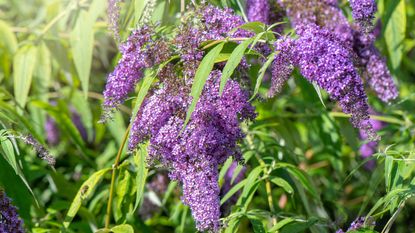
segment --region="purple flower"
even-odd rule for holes
[[[144,140],[149,139],[150,143],[148,148],[150,164],[156,160],[160,161],[165,167],[169,168],[169,175],[171,179],[180,181],[183,186],[183,202],[191,208],[198,230],[202,231],[207,230],[219,231],[220,208],[218,178],[218,166],[231,156],[239,159],[241,155],[238,149],[237,143],[244,136],[239,126],[240,121],[255,118],[254,109],[248,101],[249,95],[242,90],[237,82],[229,80],[225,87],[223,94],[219,96],[219,88],[221,72],[214,70],[209,76],[199,101],[185,130],[181,133],[187,109],[190,103],[189,90],[185,85],[179,85],[167,84],[155,91],[147,100],[134,122],[131,132],[129,149],[133,149]]]
[[[377,10],[377,8],[375,0],[349,0],[351,8],[352,8],[352,13],[353,17],[363,30],[367,31],[371,30],[368,28],[372,26],[372,21]]]
[[[349,228],[348,228],[346,232],[352,231],[354,230],[358,230],[365,227],[372,227],[376,224],[374,220],[370,217],[369,218],[366,225],[364,224],[365,222],[365,217],[360,217],[356,219],[351,223],[351,224]],[[341,229],[340,229],[335,233],[346,233]]]
[[[175,44],[183,62],[183,74],[187,81],[190,83],[204,54],[204,50],[198,49],[202,42],[224,39],[228,37],[248,37],[252,35],[252,33],[239,29],[231,33],[232,29],[236,28],[244,23],[241,17],[235,15],[231,9],[220,9],[216,7],[208,5],[200,8],[195,11],[183,25],[180,26],[178,35],[176,37],[173,42]]]
[[[369,107],[367,103],[367,98],[364,90],[362,81],[353,64],[353,57],[347,48],[341,45],[337,39],[328,31],[315,25],[310,25],[306,27],[301,27],[297,29],[300,36],[296,43],[295,50],[295,62],[299,67],[302,75],[312,82],[314,82],[327,91],[332,99],[339,102],[340,105],[345,113],[351,114],[351,122],[355,127],[363,130],[367,133],[369,140],[373,140],[377,138],[369,121]]]
[[[315,83],[327,91],[332,100],[338,101],[340,105],[345,113],[351,114],[351,123],[357,128],[364,130],[369,137],[369,141],[378,139],[369,121],[367,98],[363,88],[363,83],[353,63],[353,55],[342,42],[325,29],[313,24],[296,27],[297,32],[300,36],[296,41],[287,43],[277,43],[277,47],[280,51],[274,62],[272,86],[271,91],[280,89],[285,80],[289,77],[290,71],[289,65],[293,65],[299,68],[302,75],[311,82]]]
[[[35,149],[36,152],[38,157],[43,160],[47,162],[49,165],[53,167],[55,165],[56,161],[54,157],[50,154],[48,150],[30,135],[23,135],[19,137],[21,139],[27,144],[31,146]]]
[[[247,0],[246,7],[247,5],[247,16],[249,21],[254,22],[252,21],[257,21],[261,22],[265,24],[270,24],[270,5],[269,0]]]
[[[104,101],[103,105],[104,111],[101,121],[105,121],[118,105],[123,103],[131,91],[133,91],[137,83],[143,77],[143,69],[148,68],[165,60],[169,57],[170,54],[164,41],[160,39],[155,42],[152,38],[155,33],[149,26],[143,26],[132,33],[125,43],[120,46],[120,49],[122,56],[114,70],[108,77],[104,93]]]
[[[20,218],[17,212],[17,208],[16,207],[12,205],[11,200],[12,199],[8,198],[3,190],[0,190],[0,233],[24,233],[23,222]]]
[[[73,123],[77,129],[81,136],[84,141],[88,141],[88,136],[87,131],[83,123],[82,122],[81,117],[76,110],[76,109],[71,107],[70,109],[71,115],[71,119]]]
[[[283,38],[278,40],[274,45],[275,49],[279,53],[275,57],[274,61],[272,63],[272,72],[271,87],[269,92],[269,96],[273,96],[279,93],[285,83],[289,78],[294,68],[292,64],[294,43],[296,43],[292,39],[288,38]]]
[[[60,140],[60,134],[59,129],[55,120],[52,118],[48,116],[46,119],[44,127],[46,133],[46,137],[48,144],[53,146],[58,144]]]
[[[108,18],[110,29],[113,33],[114,36],[117,41],[120,39],[119,36],[119,31],[118,33],[119,25],[118,23],[120,11],[119,2],[121,0],[108,0],[108,8],[107,10]]]

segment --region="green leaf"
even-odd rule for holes
[[[386,190],[388,193],[391,189],[391,185],[392,179],[391,180],[392,170],[393,169],[394,165],[393,157],[391,156],[386,156],[385,159],[385,171],[384,173],[386,186]]]
[[[94,0],[91,4],[88,11],[80,10],[76,23],[72,31],[70,36],[71,50],[72,50],[74,63],[84,92],[86,98],[89,88],[89,82],[93,51],[94,39],[94,31],[93,26],[99,15],[105,8],[105,4],[102,4],[102,1],[98,0]]]
[[[266,232],[263,224],[260,220],[256,219],[254,219],[250,218],[250,221],[253,227],[254,233],[264,233]]]
[[[325,109],[326,107],[326,106],[324,102],[322,94],[321,89],[317,84],[313,82],[312,84],[320,100],[320,101],[324,107]]]
[[[271,53],[268,57],[266,62],[264,64],[259,71],[258,77],[257,80],[255,87],[254,92],[250,100],[252,100],[257,94],[262,83],[262,80],[264,76],[267,69],[275,58],[276,53]]]
[[[317,191],[312,183],[310,178],[309,178],[308,174],[296,167],[291,164],[285,163],[278,163],[277,166],[277,168],[285,168],[293,177],[297,179],[308,192],[313,195],[314,198],[318,198],[319,197]]]
[[[31,103],[35,106],[39,107],[47,111],[50,116],[54,118],[54,119],[59,125],[61,127],[65,130],[65,133],[67,133],[78,147],[80,148],[82,152],[86,154],[86,149],[85,142],[84,142],[80,133],[72,121],[68,114],[63,114],[62,109],[65,109],[63,103],[58,103],[58,106],[53,106],[48,103],[43,102],[39,101],[32,101]]]
[[[248,39],[239,44],[231,54],[228,61],[225,66],[223,70],[220,85],[220,92],[219,90],[220,95],[222,95],[225,85],[229,78],[233,73],[236,68],[242,59],[247,48],[252,41],[252,39]]]
[[[139,149],[134,157],[134,162],[137,170],[136,179],[136,183],[137,187],[135,204],[133,209],[133,213],[138,208],[140,204],[143,197],[146,180],[148,172],[148,170],[146,167],[147,146],[148,145],[141,145]]]
[[[221,206],[223,204],[231,197],[237,192],[245,186],[247,182],[247,179],[245,179],[233,186],[232,187],[225,195],[226,196],[223,196],[220,202]]]
[[[349,231],[346,233],[378,233],[377,231],[365,228],[361,228],[361,229]]]
[[[257,22],[250,22],[242,25],[237,28],[239,28],[259,34],[260,33],[265,31],[266,25],[264,23],[256,21]]]
[[[184,130],[188,123],[195,108],[201,94],[203,90],[203,88],[210,73],[212,71],[215,59],[220,53],[224,45],[223,41],[211,50],[209,52],[203,59],[200,64],[196,72],[193,83],[191,91],[192,101],[188,110],[187,113],[186,117],[182,130]]]
[[[280,233],[294,233],[303,232],[307,229],[308,229],[318,221],[316,218],[310,218],[310,219],[304,222],[293,222],[286,225],[281,229]]]
[[[116,226],[111,229],[111,232],[116,233],[134,233],[134,231],[133,227],[127,224],[124,224]]]
[[[94,173],[82,184],[74,199],[71,204],[66,216],[64,220],[63,226],[67,229],[69,226],[71,222],[77,213],[82,204],[83,200],[87,200],[93,192],[95,188],[99,183],[107,172],[111,170],[111,168],[105,168]]]
[[[391,9],[385,17],[387,19],[384,34],[387,47],[390,56],[390,60],[392,65],[393,70],[395,70],[399,67],[402,60],[404,46],[404,42],[406,30],[406,11],[405,0],[399,0],[395,1],[389,1],[387,9]]]
[[[147,70],[140,89],[136,99],[135,102],[134,108],[132,114],[131,122],[134,122],[134,120],[150,88],[156,76],[155,71],[153,70]]]
[[[283,188],[288,194],[293,194],[294,191],[291,185],[285,180],[279,177],[274,177],[270,179],[270,181],[278,186]]]
[[[31,45],[26,45],[18,50],[15,56],[13,61],[14,79],[14,95],[18,104],[23,108],[26,104],[31,84],[34,70],[36,64],[37,54],[37,48]]]
[[[51,75],[52,69],[51,55],[46,45],[42,42],[38,47],[37,59],[38,63],[36,65],[34,72],[34,78],[36,82],[36,88],[39,94],[44,95],[46,95],[51,82]]]
[[[14,170],[16,173],[17,175],[18,173],[18,166],[16,161],[16,157],[14,151],[13,146],[10,140],[10,139],[7,138],[7,133],[6,135],[5,130],[0,130],[0,136],[1,146],[3,150],[5,156],[4,157],[6,160]]]
[[[316,198],[318,198],[318,196],[317,192],[315,188],[312,184],[307,174],[297,168],[293,167],[288,167],[287,171],[294,177],[300,181],[300,182],[306,190]]]
[[[14,54],[18,47],[17,41],[16,37],[11,28],[7,23],[1,20],[0,21],[0,36],[1,34],[0,41],[0,51],[5,50],[10,54]]]
[[[135,15],[135,24],[136,26],[139,22],[141,18],[141,16],[145,7],[146,3],[147,5],[148,0],[136,0],[134,1],[134,5],[135,11],[134,9]]]
[[[123,205],[125,202],[126,196],[127,198],[129,193],[132,186],[132,182],[131,178],[132,178],[130,173],[128,170],[124,170],[124,173],[122,177],[119,177],[120,179],[117,185],[116,190],[117,204],[116,202],[117,208],[116,212],[117,211],[120,211],[121,216],[127,213],[123,213]]]
[[[83,98],[83,93],[77,90],[71,92],[71,103],[81,117],[82,124],[84,125],[87,131],[87,135],[89,140],[92,140],[92,135],[94,134],[93,123],[93,116],[91,111],[91,107],[87,99]]]
[[[4,74],[7,78],[10,74],[10,69],[12,57],[16,51],[18,47],[17,40],[14,33],[13,32],[11,27],[5,22],[1,20],[0,21],[0,36],[1,34],[0,41],[0,71],[3,71]],[[1,74],[0,76],[0,81],[1,79]]]
[[[295,221],[295,219],[291,218],[286,218],[280,221],[269,230],[269,232],[276,232],[286,225]]]
[[[246,210],[252,199],[253,195],[257,189],[259,185],[259,179],[258,181],[259,175],[263,172],[263,168],[260,166],[258,166],[250,172],[246,180],[247,180],[243,190],[239,199],[238,200],[237,205],[243,205],[245,210]]]

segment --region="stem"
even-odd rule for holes
[[[180,8],[181,16],[183,16],[185,9],[185,0],[181,0],[181,4]]]
[[[202,46],[202,50],[204,50],[213,46],[222,42],[233,41],[244,41],[252,38],[242,37],[237,37],[235,38],[227,38],[219,40],[212,41],[212,42],[208,44],[203,47]],[[267,41],[263,40],[258,40],[258,42],[264,43]]]
[[[373,119],[381,121],[388,123],[403,125],[405,125],[405,122],[397,119],[395,118],[390,117],[386,116],[370,115],[370,118]],[[346,114],[341,112],[330,112],[329,115],[333,117],[345,118],[349,118],[351,117],[350,114]]]
[[[112,167],[112,175],[108,201],[107,206],[107,211],[105,223],[105,229],[108,229],[110,224],[111,216],[111,211],[113,195],[115,185],[116,171],[118,168],[122,153],[122,152],[127,140],[131,126],[131,124],[130,124],[124,134],[122,142],[119,149],[114,163]]]
[[[277,224],[277,220],[275,216],[274,217],[275,212],[275,208],[274,207],[272,193],[271,184],[268,178],[267,176],[265,179],[266,192],[267,194],[267,199],[270,211],[273,213],[272,220],[273,225],[275,225]],[[255,156],[258,161],[263,168],[264,175],[268,175],[269,172],[267,168],[266,164],[263,160],[258,154],[259,153],[254,153]],[[247,140],[250,147],[253,151],[254,148],[251,136],[249,135],[246,136]]]

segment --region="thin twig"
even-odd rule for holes
[[[112,167],[112,173],[111,182],[108,201],[107,206],[107,211],[105,223],[105,229],[109,229],[109,227],[111,219],[111,210],[113,197],[114,189],[115,185],[116,171],[118,168],[122,153],[122,152],[127,140],[131,126],[131,123],[126,130],[121,144],[119,149],[114,163]]]

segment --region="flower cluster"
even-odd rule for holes
[[[180,62],[174,65],[170,64],[164,66],[158,74],[159,83],[148,95],[136,117],[132,121],[128,148],[132,152],[139,144],[148,140],[148,162],[152,164],[158,162],[168,169],[170,179],[179,181],[183,188],[182,201],[191,208],[198,230],[218,231],[220,226],[220,191],[218,183],[218,167],[232,155],[236,160],[241,158],[237,144],[244,136],[239,125],[243,120],[255,119],[254,109],[248,101],[249,97],[236,81],[230,79],[225,86],[223,94],[219,96],[219,89],[222,64],[217,64],[207,80],[195,109],[186,127],[184,125],[187,110],[191,102],[190,92],[195,72],[205,53],[201,48],[201,44],[206,41],[224,39],[228,37],[249,37],[251,33],[239,29],[234,31],[230,31],[243,24],[243,20],[229,9],[222,10],[211,6],[205,6],[192,11],[185,18],[176,35],[172,40],[173,50],[180,56]],[[114,71],[109,75],[104,93],[104,108],[107,112],[122,103],[133,89],[142,76],[143,69],[151,67],[167,59],[170,53],[170,48],[162,41],[157,40],[152,28],[144,26],[134,32],[121,47],[122,57]]]
[[[132,120],[128,147],[131,152],[148,140],[148,160],[149,164],[160,163],[169,170],[169,178],[180,182],[183,189],[182,201],[191,209],[198,231],[218,231],[220,226],[219,219],[221,215],[220,196],[229,189],[230,183],[226,180],[221,192],[218,182],[218,168],[230,157],[240,161],[241,155],[237,144],[244,136],[239,124],[244,121],[256,118],[253,106],[248,101],[248,95],[232,77],[225,86],[223,94],[219,96],[219,89],[223,64],[215,64],[204,86],[198,102],[185,128],[184,126],[187,111],[192,101],[190,94],[196,71],[206,51],[202,49],[204,43],[214,40],[221,40],[231,37],[238,37],[239,41],[254,34],[237,28],[245,22],[228,9],[223,10],[210,6],[203,6],[186,14],[170,42],[160,38],[150,26],[143,26],[134,32],[120,48],[122,57],[114,71],[109,75],[104,95],[104,109],[108,113],[123,102],[142,77],[144,69],[152,67],[166,60],[173,54],[178,54],[174,61],[162,67],[157,76],[158,83],[150,90],[137,114]],[[279,92],[296,66],[307,80],[318,85],[328,92],[332,100],[337,101],[345,113],[350,114],[352,124],[363,131],[369,140],[376,140],[376,135],[369,120],[369,109],[362,76],[383,101],[389,101],[397,96],[396,88],[384,61],[374,46],[373,34],[361,29],[364,21],[368,22],[373,18],[368,6],[361,8],[352,5],[357,25],[349,23],[339,7],[336,0],[278,0],[279,7],[283,9],[295,28],[299,38],[280,37],[267,51],[258,49],[266,55],[270,53],[271,48],[275,50],[275,58],[272,64],[271,96]],[[273,10],[277,7],[267,0],[248,0],[248,20],[272,24],[281,13]],[[239,69],[246,68],[246,60],[242,60]]]
[[[268,0],[247,0],[247,12],[248,20],[252,22],[254,21],[258,21],[267,24],[269,24],[270,9],[270,4]]]
[[[339,102],[344,112],[351,114],[351,121],[354,126],[365,131],[371,140],[375,140],[376,136],[369,121],[369,117],[367,99],[360,76],[354,66],[352,53],[334,36],[326,29],[311,23],[310,24],[297,26],[296,30],[300,36],[296,41],[286,40],[282,40],[278,41],[276,46],[280,51],[274,62],[271,92],[275,93],[278,89],[279,90],[290,74],[292,70],[291,66],[295,66],[299,68],[302,75],[311,82],[315,83],[327,91],[332,99]]]
[[[382,101],[388,102],[396,98],[398,94],[396,86],[384,60],[374,45],[374,35],[361,27],[368,26],[376,9],[376,4],[372,1],[350,1],[354,13],[354,17],[358,24],[349,23],[339,7],[337,1],[331,0],[320,1],[314,0],[301,0],[297,1],[279,0],[279,4],[283,7],[300,37],[294,41],[285,39],[281,39],[276,42],[275,47],[278,52],[272,66],[271,96],[279,92],[291,73],[293,65],[299,67],[301,72],[308,80],[317,84],[327,91],[333,100],[339,101],[344,112],[352,114],[351,120],[354,126],[365,131],[370,140],[376,139],[375,134],[369,121],[367,98],[363,88],[362,76],[366,82],[375,92]]]
[[[108,14],[108,18],[110,29],[112,32],[114,36],[114,37],[117,41],[120,39],[118,30],[119,28],[119,21],[118,23],[120,11],[119,0],[108,0],[108,8],[107,12]]]
[[[368,26],[369,22],[373,19],[373,15],[376,10],[376,5],[373,0],[357,1],[358,0],[350,1],[353,11],[354,17],[358,24],[349,23],[335,0],[326,0],[322,1],[314,0],[279,0],[280,5],[284,8],[293,26],[310,25],[317,25],[328,30],[335,37],[348,49],[353,52],[353,56],[357,58],[355,62],[355,67],[361,70],[361,76],[365,78],[368,84],[382,101],[389,102],[398,96],[397,89],[384,59],[374,45],[374,33],[370,33],[367,29],[361,27]]]
[[[228,9],[221,10],[221,9],[211,6],[206,6],[196,10],[194,13],[189,15],[187,20],[179,28],[180,33],[176,37],[173,42],[177,48],[179,54],[183,63],[183,73],[184,77],[191,81],[200,62],[205,52],[199,48],[202,42],[224,39],[228,37],[249,37],[252,33],[239,29],[232,33],[229,31],[245,23],[240,17],[233,14],[232,10]]]
[[[374,14],[376,13],[377,9],[376,3],[375,0],[349,0],[351,8],[352,8],[352,13],[353,17],[356,21],[361,27],[363,29],[367,31],[372,24],[372,20],[374,19]]]
[[[143,26],[133,32],[124,44],[120,46],[122,57],[112,73],[108,76],[104,94],[104,102],[103,106],[104,110],[102,121],[106,120],[111,112],[121,104],[124,102],[130,92],[133,91],[137,83],[143,76],[143,69],[148,68],[160,63],[168,58],[170,54],[163,40],[153,40],[154,32],[153,28],[147,26]]]
[[[170,169],[169,175],[171,179],[180,181],[183,186],[183,202],[190,206],[199,230],[212,230],[216,231],[219,229],[220,205],[219,199],[220,191],[218,184],[218,168],[230,155],[238,159],[241,157],[236,143],[244,137],[239,126],[241,120],[251,119],[255,117],[254,109],[249,103],[247,93],[241,89],[238,83],[231,80],[226,84],[223,94],[219,97],[219,88],[221,72],[215,69],[210,75],[188,125],[182,132],[185,114],[190,101],[189,92],[182,88],[172,88],[166,85],[156,91],[147,100],[134,122],[132,127],[129,146],[131,150],[148,137],[150,142],[148,149],[150,162],[157,160]]]
[[[0,233],[24,233],[23,222],[20,218],[17,212],[17,208],[11,204],[11,199],[7,197],[4,191],[0,189]]]

